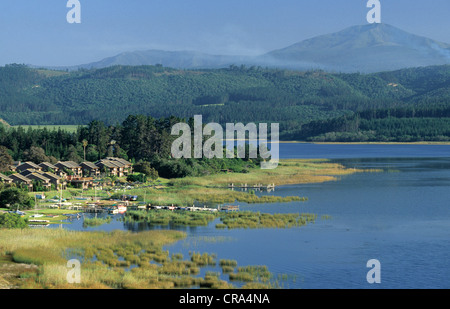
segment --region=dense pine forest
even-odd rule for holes
[[[90,130],[100,122],[106,131],[121,127],[129,115],[147,115],[156,121],[167,121],[172,116],[188,119],[198,114],[203,116],[204,122],[218,122],[222,124],[229,122],[280,122],[281,138],[287,140],[326,141],[450,141],[450,66],[436,66],[370,74],[346,74],[317,71],[303,72],[239,66],[213,70],[179,70],[159,66],[116,66],[103,69],[81,70],[74,72],[34,69],[14,64],[0,68],[0,117],[13,126],[24,125],[89,125]],[[57,158],[67,156],[67,143],[63,142],[61,147],[49,142],[50,136],[33,142],[46,150],[46,154]],[[72,146],[79,147],[80,138],[86,138],[84,129],[79,129],[75,135],[64,132],[47,132],[42,134],[59,134],[57,141],[76,139]],[[17,158],[30,144],[11,144],[6,145]],[[26,135],[31,140],[35,140],[33,131],[11,130],[17,135]],[[105,146],[97,141],[90,141],[98,153],[105,153]],[[122,149],[133,150],[121,144]],[[5,139],[5,130],[0,138]]]

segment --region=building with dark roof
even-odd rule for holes
[[[41,171],[42,169],[41,167],[36,164],[32,162],[24,162],[16,167],[16,171],[20,173],[21,172],[30,169],[38,171]]]
[[[20,186],[26,187],[30,190],[28,191],[32,191],[33,187],[33,185],[32,180],[20,174],[13,174],[9,176],[10,180],[11,178],[13,182],[14,183]]]
[[[105,159],[103,159],[99,161],[94,164],[98,167],[99,167],[102,172],[106,172],[107,174],[115,176],[120,177],[124,176],[123,169],[123,165],[117,162]]]
[[[3,183],[9,184],[13,183],[13,180],[9,177],[0,173],[0,182]]]
[[[52,164],[48,162],[44,162],[39,164],[39,167],[41,167],[42,171],[47,172],[57,173],[59,170],[59,168],[53,164]]]
[[[50,183],[55,186],[56,190],[60,188],[60,185],[62,185],[62,189],[65,189],[67,185],[67,183],[64,178],[61,177],[55,174],[47,172],[42,173],[40,174],[42,175],[50,180]]]
[[[51,184],[50,179],[41,174],[37,172],[33,173],[32,173],[26,176],[26,178],[30,179],[31,181],[35,181],[41,183],[39,184],[47,190],[50,190],[51,188]]]
[[[81,166],[83,171],[83,175],[86,177],[96,177],[100,176],[100,169],[98,166],[91,162],[84,162],[79,165]]]
[[[114,163],[118,163],[123,169],[123,173],[126,175],[128,175],[132,173],[132,163],[126,160],[121,158],[110,157],[106,158],[106,159]]]
[[[62,171],[67,172],[68,174],[72,173],[75,176],[82,176],[82,167],[78,164],[72,161],[62,161],[64,162],[59,162],[54,165],[59,168],[61,172]]]

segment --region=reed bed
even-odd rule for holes
[[[204,278],[198,277],[201,268],[217,266],[217,256],[213,254],[194,252],[190,254],[190,260],[183,260],[183,255],[174,253],[170,256],[168,251],[162,250],[163,246],[186,237],[184,233],[176,231],[152,231],[137,233],[117,231],[108,233],[102,232],[72,232],[64,230],[31,230],[0,230],[0,256],[10,255],[2,260],[38,265],[36,272],[21,272],[20,288],[77,289],[154,289],[187,288],[197,287],[202,288],[235,288],[232,284],[220,279],[220,273],[207,272]],[[260,285],[261,278],[268,277],[261,272],[249,271],[261,268],[245,267],[237,268],[238,263],[234,260],[220,260],[219,265],[223,268],[222,273],[229,275],[231,280],[244,282],[255,288],[267,288],[269,285]],[[81,284],[69,284],[66,279],[68,269],[66,265],[68,259],[81,258]],[[250,280],[249,276],[253,276],[254,280]],[[233,275],[236,268],[237,272]]]
[[[273,276],[268,270],[267,266],[247,266],[245,267],[239,267],[236,273],[230,273],[229,275],[231,281],[252,282],[262,283],[266,283],[270,281]]]
[[[111,217],[108,217],[104,218],[85,218],[83,222],[83,227],[97,227],[106,224],[110,223],[112,220],[112,218]]]
[[[275,228],[292,228],[304,226],[310,223],[314,223],[318,216],[314,214],[268,214],[256,212],[238,212],[236,213],[229,213],[221,216],[221,223],[217,224],[216,228],[240,229]]]
[[[200,203],[212,203],[221,204],[239,202],[251,204],[264,203],[287,203],[295,201],[299,201],[303,202],[309,200],[305,197],[291,196],[286,197],[266,195],[267,196],[258,196],[252,193],[235,191],[213,188],[205,188],[192,192],[185,191],[182,193],[187,196],[191,196],[193,200],[194,200]]]
[[[214,225],[218,229],[238,229],[242,228],[246,229],[269,228],[295,228],[304,226],[310,223],[314,223],[318,215],[305,213],[301,214],[269,214],[249,211],[243,212],[217,213],[210,213],[164,210],[157,210],[153,211],[131,211],[127,213],[124,220],[127,222],[144,222],[155,225],[168,226],[172,225],[191,226],[205,226],[219,217],[221,222]]]
[[[159,210],[155,210],[151,211],[128,211],[124,219],[125,222],[145,222],[153,225],[166,226],[173,225],[194,227],[195,226],[206,226],[212,221],[216,219],[218,215],[211,213],[195,212],[181,211]]]
[[[199,254],[201,253],[193,252],[195,253],[191,253],[191,261],[197,265],[200,266],[216,266],[217,262],[216,261],[216,257],[215,255],[211,255],[207,253]]]

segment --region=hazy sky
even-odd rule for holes
[[[354,25],[366,24],[367,0],[183,0],[80,0],[82,24],[68,24],[65,18],[69,10],[66,6],[67,0],[0,0],[0,65],[11,63],[20,63],[40,65],[74,65],[92,62],[127,51],[153,49],[176,50],[195,50],[215,54],[231,54],[254,55],[285,47],[295,43],[318,35],[332,33]],[[446,0],[382,0],[382,21],[410,32],[450,44],[450,1]]]

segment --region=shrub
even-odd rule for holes
[[[28,227],[28,220],[23,218],[20,216],[16,214],[11,214],[7,213],[5,214],[0,214],[0,228],[4,228],[11,229],[18,228],[22,229]]]
[[[0,208],[8,208],[16,210],[17,208],[21,209],[29,209],[33,208],[33,199],[29,196],[27,192],[18,188],[11,187],[3,190],[0,193]]]

